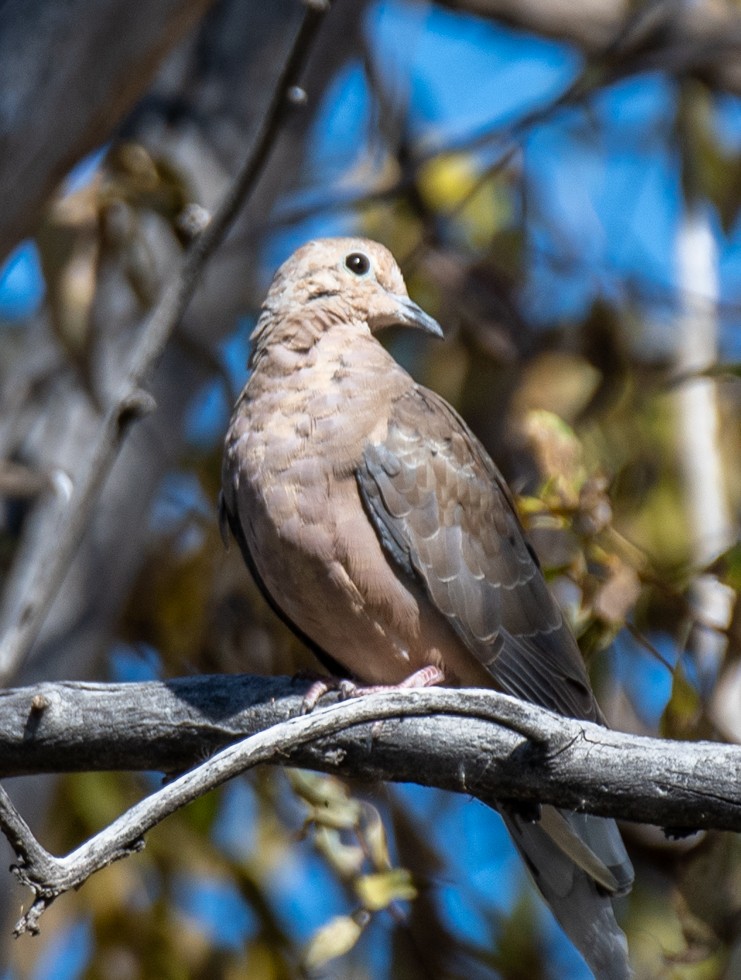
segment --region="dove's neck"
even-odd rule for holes
[[[289,314],[280,308],[275,311],[267,302],[251,336],[252,350],[249,367],[254,370],[265,361],[269,370],[281,367],[285,364],[288,370],[296,360],[313,359],[312,351],[328,333],[348,329],[350,317],[340,304],[309,304]],[[352,323],[352,329],[356,332],[362,332],[364,325]]]
[[[311,435],[316,436],[325,452],[331,447],[343,458],[370,439],[383,436],[391,404],[415,383],[375,339],[366,326],[355,323],[335,323],[310,344],[305,322],[294,331],[282,329],[280,336],[264,334],[256,338],[256,347],[251,361],[252,373],[240,399],[241,411],[246,419],[252,418],[253,436],[256,419],[267,436],[269,430],[272,437],[284,429],[300,438],[300,442],[292,447],[292,453],[313,452]],[[265,455],[270,446],[266,440]]]
[[[381,391],[388,387],[399,391],[404,390],[413,381],[372,335],[366,323],[341,316],[326,309],[308,310],[277,320],[269,309],[264,310],[251,337],[253,345],[250,364],[255,389],[274,384],[286,384],[289,389],[301,388],[319,390],[343,381],[361,387],[369,385]]]

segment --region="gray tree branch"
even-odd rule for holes
[[[363,779],[411,782],[466,793],[490,805],[544,803],[679,829],[707,827],[741,831],[741,748],[710,742],[679,743],[618,733],[587,722],[568,719],[493,691],[435,689],[378,694],[319,707],[309,715],[300,714],[305,686],[289,679],[221,675],[136,684],[56,683],[0,693],[0,771],[3,775],[99,769],[141,769],[171,772],[198,764],[131,808],[108,827],[66,857],[56,859],[38,844],[3,790],[0,794],[0,826],[17,854],[16,875],[35,892],[33,904],[16,926],[18,932],[37,930],[39,916],[54,899],[108,864],[140,848],[145,832],[184,804],[256,764],[296,765]]]
[[[71,0],[62,4],[49,0],[8,0],[0,5],[0,199],[4,219],[0,228],[0,259],[23,237],[33,231],[41,207],[71,166],[110,137],[110,133],[147,87],[163,55],[187,33],[211,5],[212,0],[144,0],[138,4],[135,18],[126,0]]]
[[[711,0],[699,0],[693,3],[679,3],[675,0],[642,0],[638,5],[625,0],[437,0],[444,6],[508,24],[516,29],[574,44],[587,56],[607,60],[619,74],[658,70],[680,75],[694,74],[703,78],[712,88],[738,93],[741,89],[741,17],[735,4],[716,4]]]
[[[218,247],[237,213],[248,199],[266,163],[273,145],[292,103],[291,94],[297,83],[326,9],[321,0],[305,0],[305,14],[247,158],[221,204],[205,229],[194,241],[184,256],[179,272],[164,291],[142,331],[131,357],[128,370],[117,398],[105,413],[88,464],[59,527],[54,545],[19,610],[0,641],[0,678],[7,680],[23,660],[37,637],[66,573],[71,559],[86,527],[99,492],[115,460],[130,423],[153,409],[153,399],[142,390],[192,297],[205,264]]]

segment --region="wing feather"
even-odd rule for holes
[[[404,571],[415,576],[474,656],[488,668],[496,685],[504,691],[573,717],[599,718],[578,647],[548,589],[519,522],[511,498],[499,471],[460,417],[434,393],[417,385],[395,401],[385,440],[367,445],[357,476],[361,494],[385,550]]]

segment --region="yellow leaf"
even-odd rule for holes
[[[419,178],[420,192],[431,208],[455,218],[461,229],[473,245],[484,245],[489,243],[493,234],[511,219],[512,208],[506,183],[494,177],[483,176],[474,157],[460,153],[435,156],[422,166]]]
[[[522,419],[522,429],[529,447],[534,455],[542,477],[548,481],[548,488],[564,505],[574,507],[578,504],[579,494],[586,478],[581,444],[573,430],[564,420],[554,413],[543,409],[530,409]]]
[[[343,879],[349,879],[359,874],[365,859],[364,851],[360,846],[343,843],[337,830],[326,826],[318,826],[315,831],[313,840],[316,848],[325,858]]]
[[[288,775],[293,789],[305,802],[309,811],[309,819],[318,824],[339,829],[351,829],[357,826],[361,813],[360,803],[350,795],[342,782],[332,777],[296,770],[291,770]]]
[[[373,866],[378,870],[388,870],[391,866],[387,837],[381,816],[374,806],[367,805],[364,812],[363,834]]]
[[[304,967],[310,970],[321,966],[331,960],[346,954],[357,942],[368,920],[365,916],[359,917],[359,921],[349,916],[339,916],[332,919],[317,930],[305,949],[302,959]]]
[[[364,907],[370,910],[376,911],[387,907],[394,901],[408,901],[414,899],[417,893],[409,871],[403,868],[397,868],[386,872],[365,875],[357,879],[355,883],[355,890]]]

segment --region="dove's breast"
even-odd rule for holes
[[[448,626],[428,605],[421,589],[389,563],[361,499],[356,475],[366,444],[385,437],[388,413],[383,411],[412,380],[394,364],[393,375],[368,362],[373,358],[391,359],[371,338],[366,350],[360,343],[349,352],[340,345],[296,368],[287,384],[285,375],[260,369],[253,374],[237,407],[227,436],[224,486],[230,511],[238,516],[250,554],[264,584],[288,618],[359,679],[367,683],[397,683],[427,663],[443,668],[445,659],[451,682],[451,664],[459,660],[471,661]],[[370,375],[374,383],[358,382]]]

